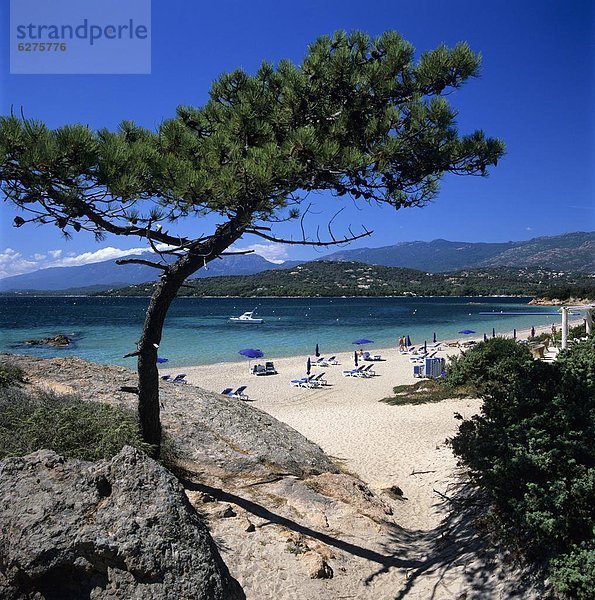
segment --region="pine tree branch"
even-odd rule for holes
[[[148,260],[132,258],[133,259],[119,259],[115,261],[117,265],[134,264],[139,264],[148,266],[156,268],[164,271],[167,270],[168,266],[153,262]]]
[[[267,240],[270,241],[283,244],[311,246],[325,247],[350,243],[356,240],[372,235],[373,231],[366,230],[364,233],[358,234],[354,234],[350,236],[346,236],[342,239],[337,239],[329,241],[320,241],[322,240],[313,241],[304,239],[300,240],[285,239],[266,234],[259,230],[250,228],[245,230],[245,233],[255,235]]]

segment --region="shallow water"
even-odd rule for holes
[[[409,335],[413,344],[431,342],[434,332],[439,340],[466,337],[457,333],[464,329],[474,330],[479,337],[484,333],[503,332],[560,322],[560,316],[528,315],[479,315],[486,311],[556,312],[555,308],[527,306],[529,299],[450,297],[446,298],[284,298],[251,299],[178,298],[169,310],[159,354],[169,359],[168,367],[240,360],[239,349],[258,348],[271,357],[313,353],[316,342],[323,354],[354,349],[352,341],[361,338],[374,340],[373,348],[395,346],[400,335]],[[122,359],[125,353],[133,351],[141,330],[148,298],[60,297],[28,298],[0,298],[0,350],[44,357],[76,355],[97,362],[134,366],[134,359]],[[24,340],[52,336],[61,333],[74,337],[74,345],[66,349],[23,345]],[[257,316],[266,320],[262,325],[231,324],[227,318],[255,308]]]

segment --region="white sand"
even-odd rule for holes
[[[453,478],[456,461],[444,440],[456,433],[458,422],[454,417],[457,412],[467,418],[479,410],[481,401],[475,399],[455,400],[419,405],[392,406],[378,401],[391,395],[395,386],[420,381],[413,377],[413,367],[407,355],[400,354],[396,348],[376,350],[369,346],[370,354],[382,354],[383,361],[362,364],[373,364],[376,376],[369,378],[344,377],[341,372],[354,366],[353,352],[334,353],[341,364],[324,368],[312,366],[312,373],[324,372],[329,385],[319,389],[293,387],[289,380],[306,376],[306,357],[262,358],[258,362],[273,359],[278,375],[256,376],[249,373],[248,361],[184,368],[190,383],[218,393],[227,387],[247,386],[246,392],[254,406],[288,424],[317,444],[328,454],[340,460],[343,466],[377,490],[397,484],[409,500],[399,520],[403,526],[424,529],[434,528],[441,517],[433,508],[437,498],[434,487],[443,491]],[[446,357],[458,353],[459,349],[442,345],[436,357]],[[519,331],[520,339],[529,333]]]

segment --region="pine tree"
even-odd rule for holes
[[[356,202],[388,204],[396,209],[424,205],[437,196],[439,179],[446,173],[481,175],[504,154],[504,144],[479,132],[460,136],[455,125],[456,113],[444,96],[478,74],[480,59],[465,43],[426,52],[415,62],[413,46],[391,30],[374,39],[361,32],[320,37],[310,48],[301,65],[282,60],[276,67],[265,62],[253,76],[239,70],[223,75],[211,88],[209,100],[200,108],[182,106],[154,132],[125,120],[116,131],[94,131],[82,125],[71,125],[52,130],[39,122],[9,116],[0,118],[0,185],[4,198],[22,209],[25,217],[15,217],[15,227],[30,223],[53,223],[67,235],[86,229],[100,239],[107,234],[143,237],[156,252],[154,261],[138,258],[119,261],[151,265],[162,272],[147,312],[142,335],[134,355],[138,357],[139,414],[144,440],[159,448],[161,437],[156,359],[167,309],[185,280],[247,234],[282,243],[327,246],[368,236],[370,231],[335,237],[329,225],[329,239],[279,239],[273,231],[276,222],[305,216],[304,192],[328,190],[337,196],[352,196]],[[198,219],[210,214],[220,215],[221,223],[200,237],[180,236],[166,228],[186,219]]]

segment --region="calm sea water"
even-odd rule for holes
[[[432,340],[433,333],[440,340],[464,337],[457,331],[468,329],[491,335],[493,326],[500,332],[559,322],[558,316],[481,316],[482,311],[523,311],[544,312],[544,307],[527,306],[528,298],[452,298],[433,298],[225,299],[180,298],[173,303],[168,316],[159,354],[169,359],[167,367],[241,360],[238,351],[244,348],[259,348],[269,357],[313,353],[316,342],[324,354],[354,349],[351,341],[364,337],[375,341],[371,348],[394,346],[400,335],[409,335],[414,344]],[[0,298],[0,350],[44,357],[75,355],[98,362],[134,366],[134,359],[122,359],[124,354],[133,350],[140,333],[148,298],[59,297],[55,298]],[[24,346],[23,342],[28,339],[52,336],[62,332],[74,338],[74,346],[67,349]],[[255,308],[265,322],[261,325],[235,325],[228,322],[227,318]]]

